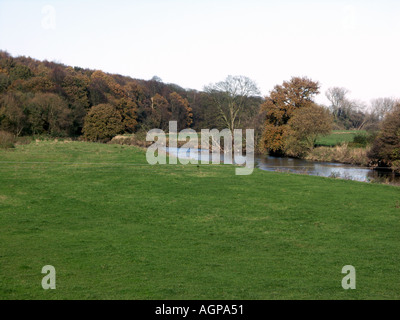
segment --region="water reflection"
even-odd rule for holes
[[[259,169],[267,171],[275,171],[314,175],[317,176],[328,177],[352,180],[363,182],[382,182],[400,185],[400,176],[396,176],[389,172],[385,172],[373,170],[366,168],[343,164],[338,163],[316,162],[299,159],[265,156],[257,156],[255,160],[256,165]],[[208,161],[212,162],[211,152],[209,156],[207,150],[193,149],[186,150],[178,148],[165,148],[165,151],[176,157],[183,159],[194,159]],[[222,164],[224,160],[222,153],[220,159]],[[203,150],[206,154],[202,153]]]
[[[384,182],[400,184],[400,176],[395,176],[389,172],[383,172],[355,166],[343,164],[335,163],[316,162],[299,159],[272,157],[258,157],[256,161],[258,168],[268,171],[277,171],[306,174],[326,177],[330,177],[353,180],[363,182],[370,182],[374,181],[379,182]]]

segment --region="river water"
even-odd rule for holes
[[[400,184],[400,176],[394,176],[391,172],[372,170],[372,169],[337,163],[317,162],[298,159],[274,157],[267,156],[265,157],[257,157],[256,159],[257,167],[263,170],[270,171],[278,171],[312,175],[319,176],[353,180],[363,182],[384,182],[396,184]]]
[[[365,168],[356,166],[337,163],[317,162],[299,159],[267,156],[255,156],[255,166],[261,170],[270,171],[287,172],[292,173],[313,175],[317,176],[353,180],[363,182],[381,182],[400,185],[400,176],[396,176],[389,172],[373,170],[369,168]],[[210,159],[209,156],[201,158],[201,150],[192,149],[192,155],[189,150],[186,152],[178,148],[167,148],[164,150],[176,157],[183,159],[188,159],[192,158],[200,160],[205,159],[205,160]],[[221,155],[221,163],[223,163],[223,155]],[[193,151],[198,152],[198,154],[194,153]]]

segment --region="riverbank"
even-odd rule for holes
[[[348,143],[344,143],[333,147],[316,147],[302,158],[310,161],[327,162],[332,162],[346,164],[356,165],[366,167],[370,167],[371,163],[368,157],[368,153],[371,147],[359,148],[349,147]]]

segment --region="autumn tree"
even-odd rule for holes
[[[118,134],[123,132],[124,127],[123,127],[121,114],[117,111],[115,107],[109,104],[101,104],[96,106],[92,107],[85,118],[83,130],[84,137],[87,141],[102,142],[106,142],[110,140]]]
[[[256,84],[250,78],[243,76],[228,76],[225,80],[205,87],[205,91],[210,95],[216,108],[217,108],[219,115],[226,127],[232,131],[240,125],[242,119],[242,115],[248,105],[249,98],[260,94],[259,90]]]
[[[30,78],[34,76],[34,75],[31,69],[24,65],[18,64],[14,66],[16,67],[11,68],[9,72],[11,82],[15,81],[16,80],[21,79],[25,80]]]
[[[377,137],[374,142],[372,147],[368,155],[372,162],[376,165],[380,167],[391,167],[395,171],[400,173],[400,103],[394,107],[392,112],[387,115],[381,124],[381,129]]]
[[[118,100],[116,104],[116,110],[120,113],[122,121],[123,131],[128,133],[132,133],[135,131],[137,124],[137,107],[136,103],[131,100],[132,99],[123,98],[119,100]]]
[[[18,90],[24,92],[29,92],[33,93],[42,92],[54,92],[56,88],[54,83],[49,79],[43,76],[36,76],[38,77],[33,77],[26,80],[20,79],[17,80],[13,82],[9,88],[11,90]]]
[[[10,81],[8,75],[6,73],[0,72],[0,94],[5,91],[9,87],[10,83]]]
[[[9,92],[0,97],[0,129],[13,133],[15,136],[19,136],[25,131],[29,131],[28,114],[26,106],[28,99],[27,95],[19,92]]]
[[[104,104],[108,103],[107,93],[111,92],[110,91],[110,90],[105,79],[105,75],[101,72],[99,71],[95,71],[91,76],[90,83],[88,88],[89,90],[89,96],[91,104],[92,105]]]
[[[265,99],[260,111],[265,113],[265,123],[261,142],[261,146],[263,150],[273,153],[284,153],[285,147],[285,137],[287,137],[286,133],[290,128],[288,123],[295,113],[296,110],[314,106],[314,98],[319,92],[319,84],[305,77],[294,77],[289,81],[284,81],[282,85],[277,85]]]
[[[333,118],[329,110],[316,104],[309,104],[309,105],[295,110],[292,116],[288,122],[288,129],[284,134],[284,151],[286,155],[296,157],[301,156],[313,149],[319,136],[327,135],[331,132],[333,123]]]
[[[70,115],[70,110],[68,107],[67,102],[57,95],[53,93],[38,93],[28,102],[28,116],[31,128],[33,134],[41,134],[46,133],[55,136],[63,136],[68,135],[72,123]]]
[[[178,93],[174,92],[169,95],[171,114],[171,120],[177,121],[178,125],[178,130],[183,130],[181,129],[189,128],[193,122],[193,116],[192,109],[190,108],[188,100],[183,98]]]
[[[188,95],[193,114],[193,123],[192,128],[197,131],[207,128],[215,128],[221,130],[226,128],[219,115],[218,109],[215,105],[213,100],[209,94],[205,92],[200,92],[193,90]]]
[[[157,128],[165,130],[168,128],[169,122],[171,119],[172,114],[170,105],[167,99],[157,93],[155,96],[151,98],[151,105],[146,107],[145,114],[146,112],[146,118],[143,124],[143,128],[147,130]]]

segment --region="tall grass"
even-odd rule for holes
[[[13,148],[15,147],[16,139],[14,135],[10,133],[4,131],[0,131],[0,148],[3,149],[8,149]]]
[[[370,147],[362,148],[357,148],[349,147],[349,143],[344,143],[333,147],[320,147],[316,148],[307,154],[306,158],[307,160],[327,162],[335,162],[349,164],[359,165],[364,166],[368,166],[370,162],[367,155]]]

